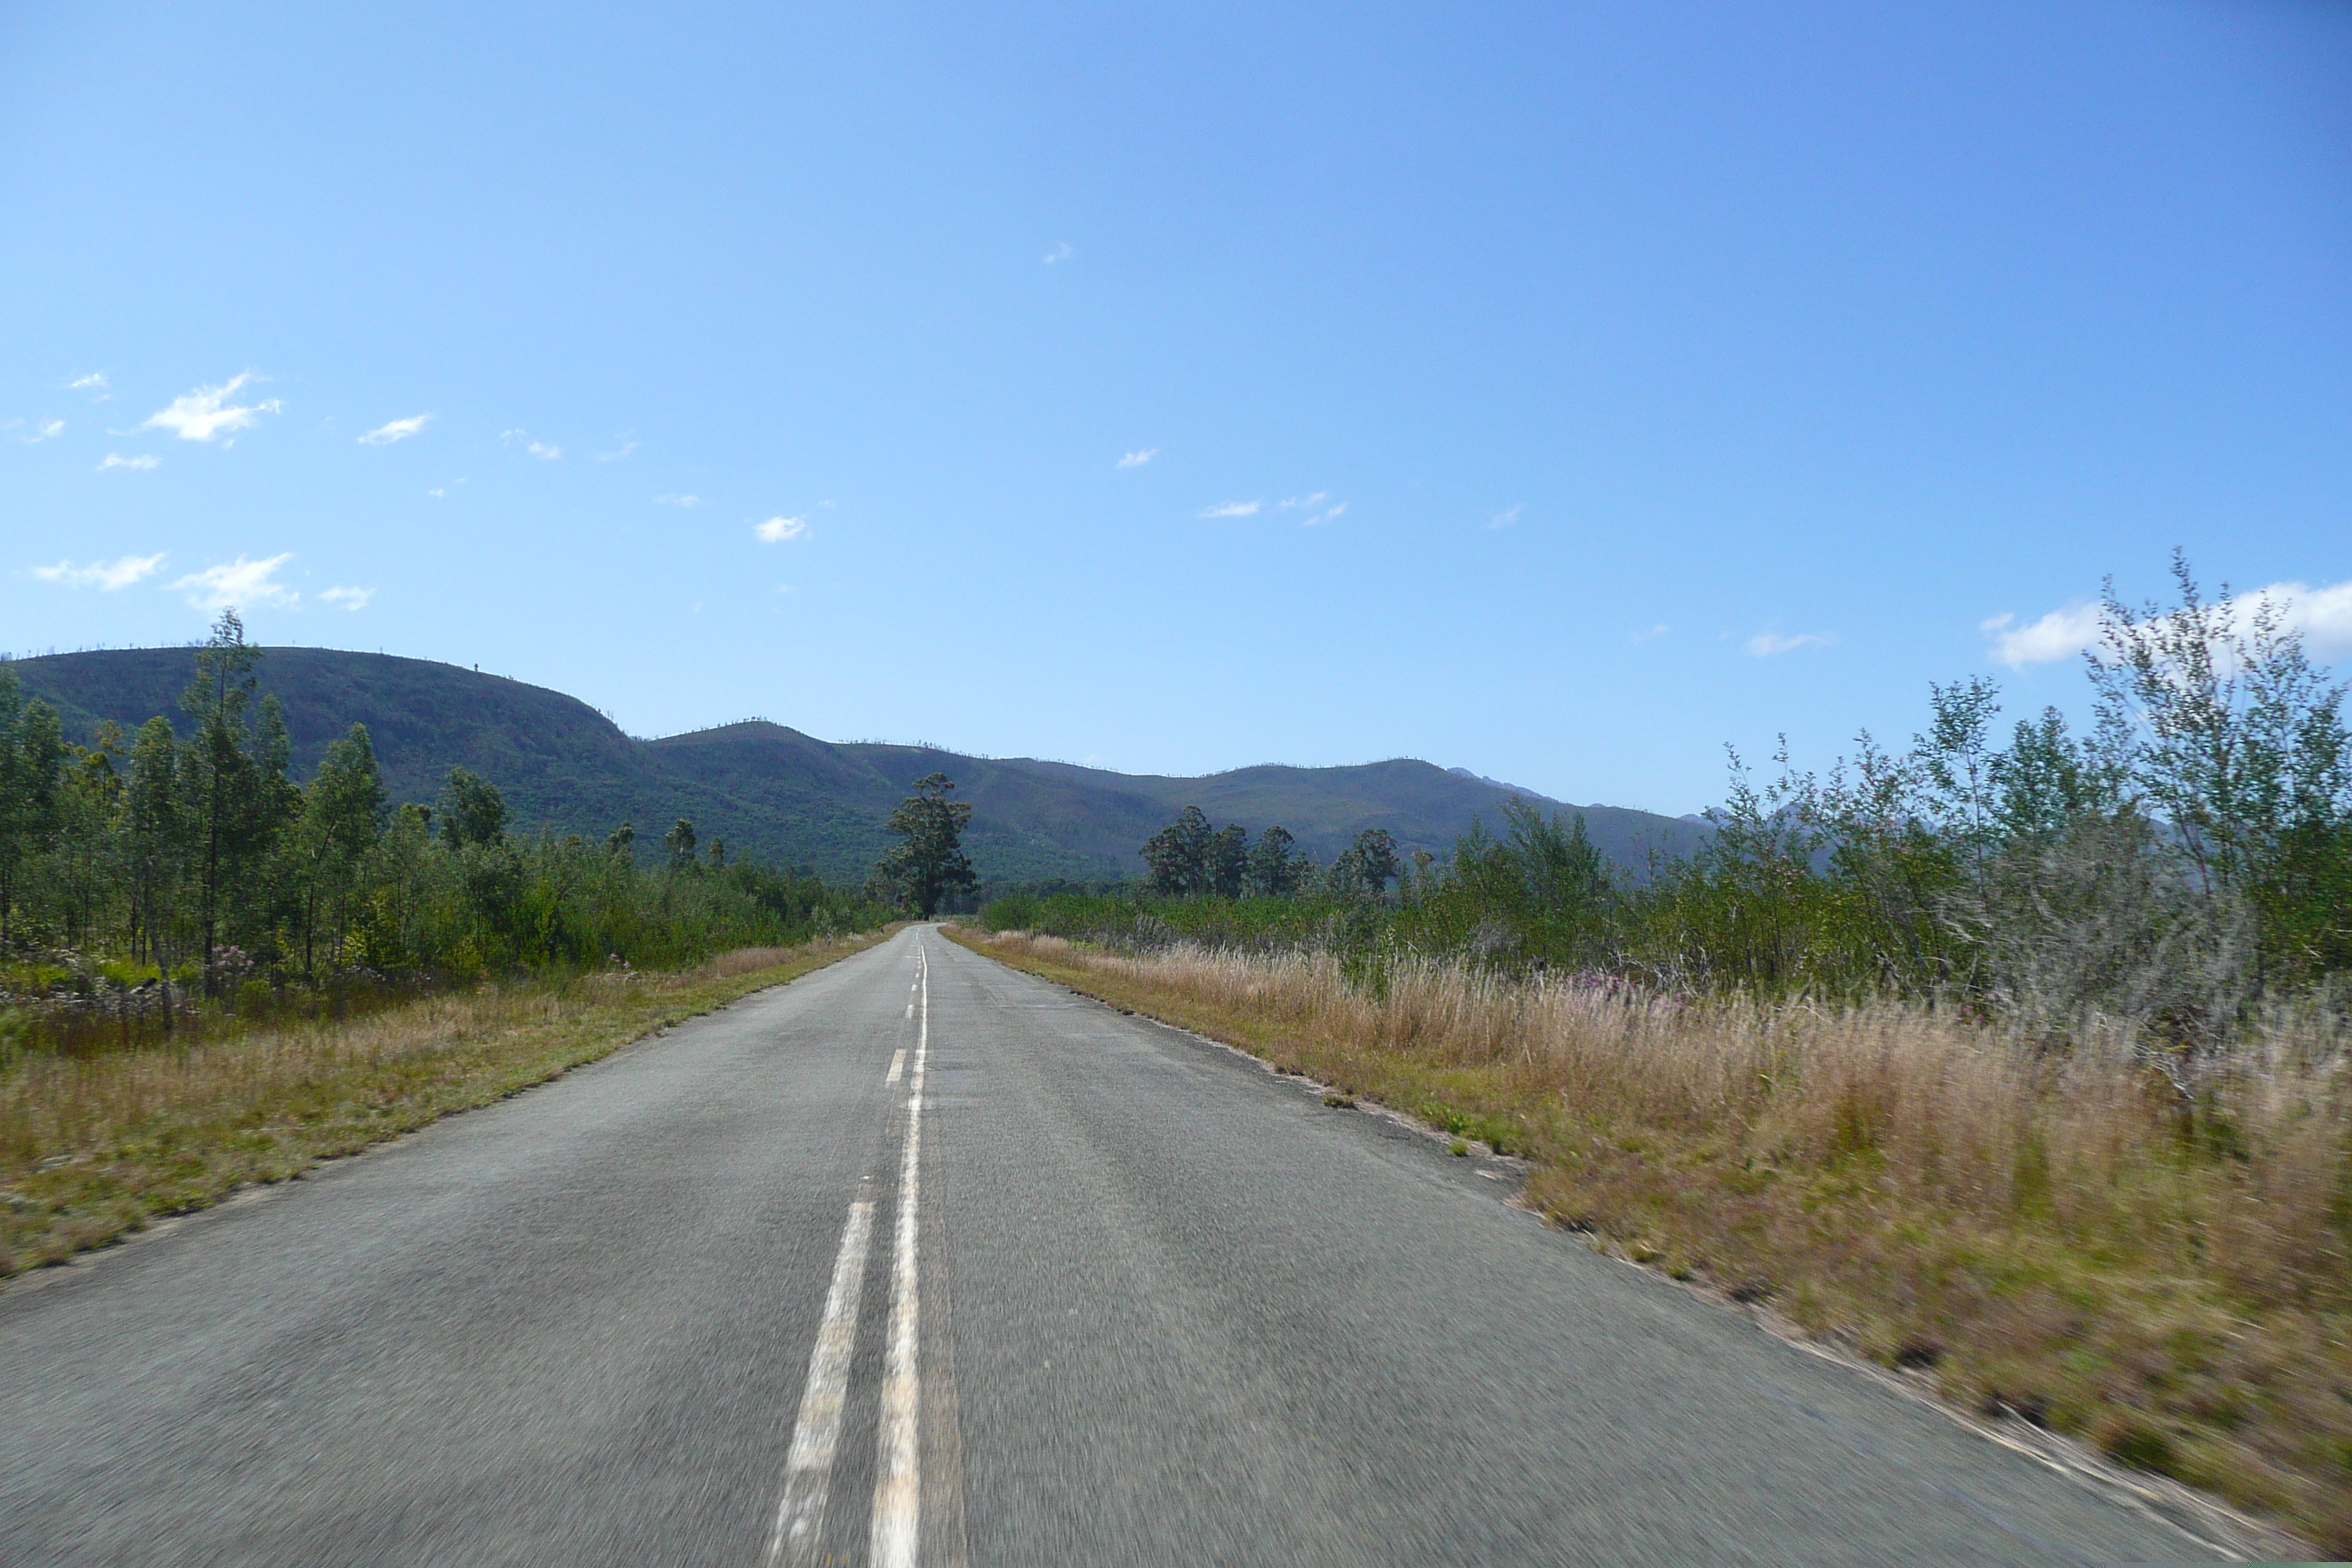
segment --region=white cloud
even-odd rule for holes
[[[446,488],[436,488],[431,489],[426,492],[429,498],[438,500],[446,499]]]
[[[2280,629],[2301,634],[2306,650],[2315,658],[2330,661],[2352,656],[2352,580],[2315,589],[2300,582],[2283,582],[2232,597],[2225,603],[2234,627],[2246,630],[2259,607],[2275,607]],[[1981,621],[1979,630],[1992,637],[1991,658],[2014,669],[2071,658],[2099,647],[2103,619],[2100,605],[2080,600],[2021,626],[2012,614],[2004,613]]]
[[[691,510],[709,503],[702,499],[690,493],[681,493],[653,497],[654,504]]]
[[[282,405],[275,398],[247,405],[232,405],[228,400],[255,376],[245,372],[216,386],[200,386],[145,420],[139,429],[156,428],[170,430],[181,438],[208,442],[221,433],[237,431],[253,426],[261,414],[281,412]]]
[[[1283,510],[1317,509],[1327,498],[1328,492],[1318,491],[1301,497],[1285,499],[1277,504],[1277,510]]]
[[[602,463],[609,463],[624,459],[638,448],[639,444],[634,437],[634,433],[630,432],[623,435],[621,438],[623,444],[614,451],[594,454],[595,460]]]
[[[373,587],[362,587],[337,585],[325,590],[320,596],[324,602],[340,605],[346,610],[355,612],[365,607],[376,590]]]
[[[74,379],[68,384],[68,389],[78,391],[105,393],[110,390],[110,385],[108,376],[102,373],[93,373]]]
[[[772,544],[796,540],[804,536],[807,531],[806,517],[788,517],[777,516],[754,524],[755,536],[762,542]]]
[[[1659,637],[1668,635],[1671,629],[1669,626],[1664,623],[1658,623],[1643,631],[1633,634],[1632,640],[1638,642],[1652,640]]]
[[[797,592],[799,588],[795,584],[780,584],[775,586],[774,592],[780,595],[790,595]]]
[[[110,469],[152,470],[159,466],[161,460],[152,455],[142,454],[129,458],[110,452],[98,467],[98,471],[103,472]]]
[[[1149,448],[1127,453],[1117,461],[1115,468],[1122,470],[1148,465],[1158,454],[1159,448]]]
[[[1203,510],[1199,515],[1205,519],[1244,517],[1255,515],[1262,508],[1262,501],[1255,500],[1244,502],[1237,501],[1216,504]]]
[[[65,428],[64,420],[45,418],[36,422],[32,435],[17,437],[26,445],[37,444],[55,438],[62,434]]]
[[[1502,530],[1512,526],[1518,521],[1523,510],[1523,503],[1514,505],[1492,516],[1483,526],[1489,530]]]
[[[134,584],[159,572],[167,557],[163,552],[143,557],[125,555],[111,562],[95,562],[84,566],[75,566],[70,561],[61,561],[54,566],[33,567],[33,574],[40,580],[74,587],[97,587],[109,593]]]
[[[1302,519],[1301,527],[1314,527],[1338,519],[1347,511],[1349,503],[1343,501],[1333,504],[1318,512]]]
[[[170,585],[184,594],[192,605],[210,612],[233,607],[249,608],[257,605],[290,606],[299,600],[299,593],[274,580],[274,574],[294,556],[289,552],[259,562],[240,556],[232,563],[218,564],[184,577]]]
[[[1050,266],[1069,258],[1074,253],[1067,241],[1057,243],[1055,249],[1045,254],[1043,258],[1045,264]]]
[[[1810,647],[1833,647],[1835,637],[1824,634],[1802,634],[1786,635],[1766,631],[1750,637],[1744,646],[1744,651],[1751,657],[1768,658]]]
[[[558,460],[562,455],[562,447],[531,439],[526,430],[517,428],[505,431],[501,436],[502,443],[509,447],[520,441],[529,454],[543,460]]]
[[[385,446],[417,435],[436,416],[430,412],[409,417],[392,420],[357,437],[360,443],[373,446]]]

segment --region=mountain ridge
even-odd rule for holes
[[[1596,845],[1629,868],[1693,847],[1700,832],[1685,821],[1625,807],[1570,806],[1470,773],[1406,757],[1322,769],[1266,763],[1203,775],[1126,774],[1055,760],[970,756],[933,745],[824,741],[772,720],[748,720],[648,740],[627,736],[609,716],[570,694],[441,662],[376,653],[290,647],[264,648],[257,674],[285,710],[296,777],[308,777],[328,743],[355,721],[367,724],[393,798],[431,803],[450,766],[466,765],[506,794],[517,828],[603,836],[625,818],[653,840],[677,816],[693,817],[704,840],[721,837],[737,851],[813,867],[831,878],[860,878],[891,840],[882,823],[919,776],[944,770],[975,810],[966,841],[976,867],[991,880],[1107,879],[1140,874],[1139,845],[1188,805],[1257,833],[1279,822],[1316,858],[1328,862],[1362,828],[1387,827],[1404,849],[1444,854],[1475,818],[1498,826],[1502,805],[1516,793],[1546,810],[1582,810]],[[186,732],[176,700],[192,674],[194,650],[182,647],[52,654],[15,661],[27,692],[58,706],[69,737],[85,743],[110,719],[128,732],[158,712]]]

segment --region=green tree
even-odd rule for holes
[[[382,837],[387,799],[368,730],[355,722],[346,735],[330,743],[320,766],[303,795],[299,824],[292,840],[301,897],[304,976],[313,975],[315,940],[322,919],[332,920],[338,945],[349,924],[349,904],[369,857]]]
[[[1364,895],[1378,899],[1385,894],[1388,883],[1397,876],[1400,864],[1393,835],[1386,828],[1368,828],[1360,832],[1349,848],[1333,863],[1329,875],[1334,892],[1343,896]]]
[[[20,892],[21,872],[27,861],[46,847],[57,826],[58,776],[65,751],[57,713],[45,702],[25,700],[14,664],[0,665],[0,946],[5,946],[15,933],[12,920]]]
[[[68,762],[60,773],[57,803],[57,828],[47,878],[62,903],[61,915],[69,942],[80,947],[98,941],[107,912],[121,901],[121,836],[117,830],[123,793],[116,761],[121,754],[120,725],[107,720],[100,724],[90,748],[70,747]]]
[[[635,830],[632,823],[625,819],[607,837],[605,849],[608,857],[634,858]]]
[[[434,812],[440,817],[443,839],[453,850],[471,846],[487,847],[502,842],[506,834],[509,810],[498,787],[463,766],[456,766],[448,773]]]
[[[950,891],[971,891],[979,880],[961,846],[961,835],[971,817],[972,806],[946,798],[956,786],[944,773],[935,773],[916,781],[913,794],[901,802],[885,826],[902,839],[885,855],[877,866],[877,877],[893,891],[896,902],[914,907],[924,920],[933,917],[942,899]]]
[[[664,837],[664,845],[670,856],[672,869],[683,869],[693,865],[698,841],[696,829],[691,818],[678,817]]]
[[[1152,891],[1179,897],[1208,891],[1212,885],[1211,865],[1215,836],[1207,817],[1197,806],[1186,806],[1175,820],[1148,840],[1139,852],[1150,868],[1148,885]]]
[[[263,809],[273,805],[253,752],[247,713],[258,684],[253,672],[261,650],[246,641],[242,623],[233,608],[225,610],[197,654],[195,677],[180,702],[197,725],[182,758],[181,774],[190,805],[205,991],[208,996],[218,993],[215,956],[225,906],[235,890],[232,885],[254,850]]]
[[[1238,824],[1229,824],[1213,837],[1209,844],[1205,868],[1207,890],[1228,899],[1239,898],[1246,889],[1249,846],[1246,830]]]
[[[1268,827],[1251,848],[1248,858],[1247,876],[1249,889],[1264,897],[1288,897],[1297,892],[1312,865],[1305,855],[1295,851],[1295,837],[1284,826],[1277,825]]]
[[[134,948],[141,946],[158,971],[162,990],[163,1027],[168,1034],[172,1027],[170,984],[178,913],[178,898],[189,849],[190,819],[181,766],[181,748],[167,720],[157,714],[142,726],[133,742],[124,804],[124,831],[136,920]]]

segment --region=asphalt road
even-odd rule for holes
[[[1230,1053],[1021,975],[921,930],[520,1096],[0,1293],[0,1560],[8,1564],[1328,1563],[2040,1563],[2195,1560],[2198,1543],[1665,1282],[1602,1258],[1507,1203],[1508,1184],[1412,1131],[1320,1100]]]

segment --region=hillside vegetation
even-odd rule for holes
[[[278,700],[286,728],[291,776],[306,778],[354,721],[367,726],[390,799],[430,804],[453,766],[469,769],[502,792],[517,832],[577,833],[601,840],[619,821],[666,825],[683,816],[744,853],[844,881],[861,879],[893,841],[883,825],[919,777],[946,772],[975,811],[966,845],[980,876],[991,882],[1123,879],[1141,873],[1136,852],[1147,837],[1187,805],[1257,830],[1282,823],[1307,853],[1328,861],[1366,828],[1386,828],[1404,849],[1443,850],[1477,817],[1495,823],[1511,790],[1414,760],[1328,768],[1250,767],[1202,778],[1131,775],[1051,762],[968,757],[929,747],[823,742],[778,723],[751,721],[640,742],[587,704],[560,693],[449,665],[376,654],[290,647],[264,649],[257,691]],[[67,739],[87,745],[109,720],[129,733],[158,712],[191,733],[177,700],[187,679],[188,649],[93,650],[17,661],[25,690],[58,710]],[[1624,867],[1643,865],[1653,848],[1687,849],[1703,837],[1688,821],[1596,805],[1585,810],[1595,843]]]

